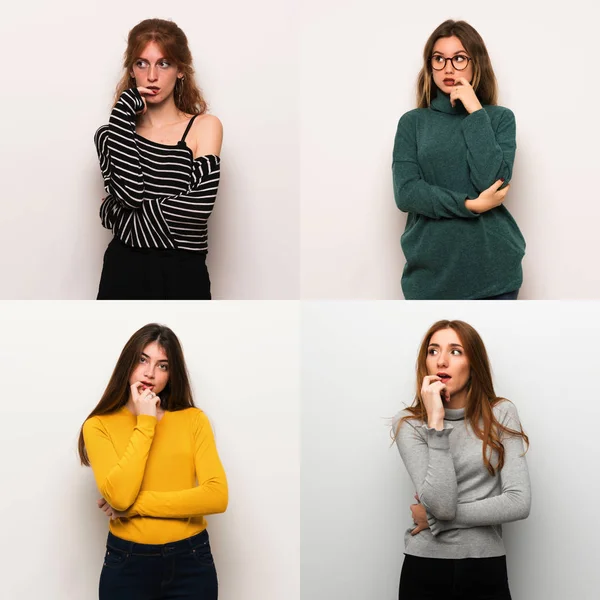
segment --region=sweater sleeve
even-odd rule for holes
[[[196,516],[201,516],[224,512],[228,504],[228,486],[224,470],[217,452],[214,436],[207,417],[199,410],[194,425],[194,460],[196,476],[198,485],[192,488],[174,491],[141,491],[132,507],[127,513],[126,517],[140,516],[144,517],[185,518]]]
[[[519,436],[504,434],[502,440],[505,448],[504,465],[499,475],[501,484],[501,491],[499,495],[471,502],[459,503],[456,508],[456,516],[450,520],[440,520],[432,511],[428,511],[432,516],[428,515],[429,524],[433,535],[437,536],[440,532],[452,529],[495,525],[525,519],[529,516],[531,501],[531,492],[529,475],[525,457],[523,439]],[[500,423],[519,432],[521,428],[516,408],[512,402],[501,402],[501,412],[498,416]]]
[[[453,519],[455,515],[457,499],[457,485],[455,469],[449,446],[449,437],[453,430],[452,425],[445,423],[443,430],[439,431],[430,428],[425,425],[415,426],[411,421],[404,421],[400,427],[395,439],[402,459],[423,505],[430,513],[439,519]],[[394,422],[394,430],[396,430],[398,420]]]
[[[399,122],[394,144],[392,169],[394,193],[396,204],[401,211],[419,214],[433,219],[454,218],[476,218],[480,215],[465,208],[465,201],[469,198],[468,194],[429,184],[423,179],[421,169],[418,162],[416,135],[416,115],[412,111],[402,116]]]
[[[186,190],[175,195],[153,198],[147,198],[143,176],[140,153],[135,137],[137,111],[143,109],[142,97],[137,89],[132,88],[124,91],[112,111],[108,126],[99,127],[95,135],[95,142],[106,191],[109,195],[100,210],[103,227],[111,228],[124,211],[140,210],[151,212],[157,210],[161,212],[166,221],[178,224],[185,222],[206,222],[212,211],[220,179],[220,157],[215,155],[206,155],[195,158],[192,162],[191,178]]]
[[[106,191],[110,194],[124,206],[131,209],[139,209],[144,198],[144,185],[139,152],[135,138],[137,112],[143,110],[144,104],[139,92],[135,87],[124,91],[114,107],[109,118],[109,125],[98,129],[94,138]]]
[[[124,511],[132,505],[138,495],[144,474],[147,460],[154,436],[157,418],[147,415],[139,415],[134,429],[128,444],[122,456],[118,455],[110,436],[100,419],[93,417],[84,422],[83,433],[86,449],[99,492],[112,507],[118,511]]]
[[[484,108],[472,113],[463,120],[462,129],[467,149],[467,159],[471,182],[478,192],[482,192],[501,178],[505,179],[503,186],[507,185],[512,176],[512,171],[516,150],[516,127],[514,114],[508,109],[503,109],[495,131],[488,113]]]

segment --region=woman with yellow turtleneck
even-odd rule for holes
[[[79,440],[79,451],[82,464],[92,467],[101,498],[97,504],[110,517],[104,564],[100,578],[99,600],[185,599],[216,600],[218,593],[217,576],[206,529],[205,515],[224,512],[228,502],[228,487],[208,419],[194,404],[182,350],[178,339],[168,327],[150,323],[137,331],[125,345],[103,396],[82,427]]]

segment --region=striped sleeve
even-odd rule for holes
[[[111,113],[108,127],[102,127],[96,132],[95,141],[105,185],[106,191],[125,206],[132,209],[139,209],[144,198],[144,185],[139,153],[135,140],[136,118],[136,113],[143,109],[144,103],[138,90],[133,88],[123,92]]]

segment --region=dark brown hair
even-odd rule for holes
[[[483,461],[489,473],[493,476],[497,470],[501,470],[504,464],[504,446],[500,438],[500,434],[508,434],[522,437],[529,448],[529,439],[522,429],[518,431],[508,428],[497,421],[492,409],[497,403],[508,400],[496,395],[493,385],[490,364],[485,346],[477,331],[463,320],[440,320],[432,325],[425,335],[418,353],[416,367],[416,393],[413,405],[406,409],[410,414],[400,419],[395,432],[396,437],[403,420],[416,418],[425,423],[428,417],[421,395],[421,384],[428,373],[426,363],[428,348],[432,337],[438,330],[451,329],[456,332],[461,342],[470,367],[470,376],[467,386],[467,401],[465,409],[465,421],[469,423],[476,436],[483,441]],[[494,467],[491,463],[490,458],[494,450],[498,453],[498,464]],[[483,421],[483,428],[479,425]]]
[[[437,87],[433,82],[433,71],[431,65],[431,58],[434,46],[438,39],[447,37],[456,36],[461,42],[466,51],[472,60],[473,68],[473,77],[471,84],[478,98],[482,104],[497,105],[497,82],[484,41],[477,31],[465,21],[447,20],[437,27],[428,39],[423,52],[423,66],[418,76],[417,87],[417,108],[427,108],[437,93]]]
[[[115,104],[124,90],[136,87],[135,79],[131,75],[131,70],[135,61],[142,53],[149,42],[155,42],[160,46],[165,58],[171,60],[177,65],[178,71],[183,73],[184,77],[177,79],[173,97],[178,110],[188,114],[204,114],[208,108],[201,91],[195,82],[194,75],[193,60],[186,35],[174,22],[161,19],[147,19],[135,26],[128,34],[128,40],[123,62],[124,73],[116,89]]]
[[[130,392],[129,379],[140,359],[143,351],[149,343],[155,342],[163,349],[167,356],[169,368],[169,378],[167,384],[160,394],[161,406],[164,410],[176,411],[195,406],[192,395],[189,377],[181,345],[177,337],[171,329],[163,325],[152,323],[141,328],[132,335],[121,352],[107,386],[98,404],[85,420],[97,415],[106,415],[117,411],[127,404]],[[84,442],[82,425],[80,430],[78,447],[81,463],[86,466],[90,466]]]

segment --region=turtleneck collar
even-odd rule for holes
[[[449,114],[463,115],[468,114],[461,101],[455,102],[455,107],[451,106],[449,94],[443,93],[439,88],[435,87],[436,96],[432,100],[430,106],[431,109]]]
[[[445,415],[444,419],[451,421],[458,421],[464,419],[465,411],[465,407],[457,409],[453,409],[445,408]]]

